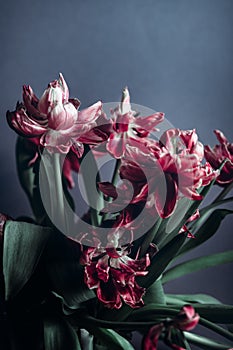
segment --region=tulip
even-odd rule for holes
[[[145,117],[136,117],[137,113],[131,110],[129,90],[125,88],[122,94],[122,98],[120,106],[113,111],[113,121],[112,119],[113,129],[111,133],[106,147],[110,154],[111,154],[118,159],[122,158],[126,150],[126,144],[133,146],[137,144],[139,148],[141,144],[145,143],[148,136],[155,128],[164,118],[164,113],[157,112],[152,115]]]
[[[175,344],[172,338],[172,330],[175,329],[181,331],[189,331],[195,328],[198,323],[200,318],[199,314],[196,313],[194,309],[191,305],[183,306],[177,316],[173,319],[162,322],[151,327],[148,333],[144,339],[143,346],[143,350],[156,350],[157,348],[159,338],[162,332],[166,333],[165,334],[165,341],[172,349],[181,350],[185,350],[184,348]]]
[[[7,119],[10,126],[13,129],[20,135],[33,139],[39,140],[39,144],[46,148],[51,152],[57,152],[67,154],[72,146],[79,157],[83,154],[83,143],[85,143],[85,139],[79,140],[83,135],[91,130],[96,124],[95,122],[101,113],[102,105],[100,101],[82,111],[78,111],[80,103],[78,99],[69,99],[69,91],[63,75],[60,74],[59,79],[50,83],[40,99],[37,98],[30,86],[23,86],[23,103],[18,103],[14,112],[7,112]]]
[[[80,262],[85,266],[84,271],[84,280],[88,288],[96,290],[96,294],[98,298],[106,307],[118,309],[122,307],[123,302],[133,308],[137,308],[144,305],[142,298],[146,289],[139,286],[136,281],[136,276],[143,276],[148,273],[146,270],[150,263],[150,257],[148,252],[143,258],[137,259],[133,259],[128,256],[130,248],[126,246],[122,247],[119,244],[119,240],[122,234],[119,228],[113,228],[113,231],[108,236],[108,243],[106,248],[94,247],[83,248],[83,251]]]
[[[220,173],[215,182],[217,184],[220,186],[224,187],[233,182],[233,144],[229,142],[222,132],[218,130],[215,130],[214,132],[220,144],[216,145],[212,148],[206,144],[205,149],[205,157],[206,159],[214,169],[219,169],[221,165],[224,161],[226,161],[221,170]]]

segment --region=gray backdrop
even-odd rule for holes
[[[232,126],[233,108],[232,90],[233,80],[233,0],[150,0],[86,1],[82,0],[50,1],[9,0],[1,3],[0,17],[1,21],[0,34],[1,51],[0,80],[1,87],[0,154],[1,159],[0,188],[1,193],[0,210],[15,216],[31,213],[25,196],[20,187],[16,174],[14,154],[16,135],[6,125],[5,114],[7,109],[13,110],[17,100],[21,100],[21,86],[29,83],[40,96],[48,82],[56,78],[61,70],[69,84],[71,96],[78,96],[82,103],[82,108],[101,98],[104,102],[119,101],[121,90],[125,85],[129,86],[133,102],[164,112],[172,124],[183,129],[197,128],[200,138],[205,143],[215,145],[215,138],[211,130],[221,128],[229,139],[233,141],[233,130]],[[168,292],[191,293],[205,292],[214,295],[226,303],[233,302],[232,293],[232,265],[226,265],[218,268],[191,275],[167,286]],[[197,252],[193,252],[190,257],[232,248],[232,218],[227,218],[215,238],[203,245]]]

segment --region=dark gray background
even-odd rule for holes
[[[5,114],[7,109],[13,110],[17,100],[21,100],[21,88],[23,84],[30,84],[39,97],[49,81],[57,78],[59,71],[63,73],[69,85],[72,97],[79,97],[84,107],[100,99],[104,102],[118,101],[123,87],[128,84],[134,102],[166,113],[167,119],[177,127],[185,129],[197,128],[201,142],[215,145],[215,138],[211,130],[221,128],[228,138],[233,141],[232,119],[233,115],[233,39],[233,0],[159,0],[84,1],[79,0],[55,1],[15,1],[9,0],[1,3],[0,17],[1,21],[0,34],[1,51],[0,80],[1,87],[0,102],[1,115],[0,126],[0,156],[1,163],[0,186],[1,199],[0,210],[14,216],[31,214],[25,195],[20,188],[15,169],[14,148],[16,136],[6,125]],[[167,286],[167,290],[182,293],[210,293],[226,303],[232,302],[232,264],[191,275]],[[203,255],[232,248],[232,218],[227,218],[215,237],[189,256]]]

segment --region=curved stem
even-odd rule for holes
[[[52,198],[51,200],[53,201],[52,205],[55,209],[56,217],[56,222],[58,223],[60,231],[62,232],[65,230],[66,234],[67,227],[66,222],[65,210],[64,201],[64,197],[62,179],[62,173],[60,161],[60,154],[56,152],[53,156],[53,160],[54,178],[55,188],[56,198]]]
[[[192,333],[186,332],[184,332],[184,334],[187,340],[195,345],[202,346],[200,347],[204,349],[215,350],[228,350],[230,349],[228,345],[221,344],[213,341],[209,339]]]
[[[204,326],[204,327],[208,328],[224,337],[232,341],[233,341],[233,333],[230,332],[216,324],[207,320],[203,318],[200,318],[199,324]]]
[[[217,196],[212,203],[212,204],[218,202],[224,198],[231,190],[233,187],[233,182],[231,183],[227,186],[223,188],[223,189]]]

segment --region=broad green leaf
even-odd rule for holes
[[[160,304],[152,303],[146,305],[139,309],[134,309],[131,314],[129,318],[130,321],[156,321],[159,316],[159,318],[163,317],[165,318],[167,317],[171,317],[176,316],[180,309],[180,305],[166,305]]]
[[[161,279],[159,279],[153,283],[146,291],[145,295],[143,298],[145,305],[152,303],[163,304],[165,304],[165,296],[163,288],[161,281]]]
[[[163,272],[168,265],[174,258],[179,251],[186,238],[184,234],[179,234],[175,237],[156,254],[152,259],[151,264],[148,268],[148,273],[146,276],[138,278],[138,282],[140,286],[147,288],[156,281]]]
[[[84,282],[84,268],[79,264],[80,254],[80,245],[59,233],[54,236],[52,236],[49,241],[45,251],[46,268],[52,291],[56,293],[67,307],[71,309],[77,309],[81,303],[95,297],[95,293],[86,286]]]
[[[27,223],[21,222],[7,221],[5,226],[4,235],[3,271],[4,272],[5,288],[5,294],[6,300],[14,298],[29,280],[33,273],[40,259],[49,238],[53,233],[51,229]]]
[[[80,342],[77,335],[75,331],[68,322],[61,318],[57,317],[58,318],[52,317],[47,317],[44,321],[44,340],[45,350],[81,350]]]
[[[202,349],[211,350],[228,350],[232,349],[229,347],[229,345],[222,344],[218,342],[212,340],[205,337],[201,336],[188,332],[184,332],[184,334],[187,340],[191,343],[195,345],[196,345]]]
[[[35,164],[29,164],[35,156],[37,152],[37,148],[35,144],[23,137],[18,137],[16,145],[16,156],[17,170],[20,183],[25,192],[27,196],[36,219],[38,223],[43,223],[46,219],[46,213],[43,206],[41,199],[40,194],[38,183],[38,173],[37,175],[38,167],[38,159]]]
[[[233,210],[223,209],[216,209],[209,217],[206,221],[199,229],[195,235],[195,239],[189,239],[185,245],[182,248],[179,253],[180,254],[186,253],[188,251],[198,246],[206,241],[214,235],[220,226],[221,223],[224,218],[228,215],[233,214]]]
[[[208,304],[221,304],[221,302],[215,298],[209,295],[203,294],[174,294],[176,295],[171,294],[167,294],[165,295],[166,303],[169,304],[178,304],[183,305],[188,303],[186,302],[193,304],[193,303]]]
[[[194,306],[196,311],[200,314],[200,316],[212,322],[225,324],[229,324],[233,323],[233,306],[231,305],[219,304],[221,305],[213,304],[195,304]]]
[[[207,268],[212,267],[231,262],[233,261],[233,250],[225,252],[219,253],[218,253],[193,259],[175,266],[164,273],[162,278],[162,282],[165,283],[191,273],[199,271]]]
[[[203,304],[195,303],[193,306],[200,316],[212,322],[220,323],[225,324],[229,324],[233,323],[233,306],[229,305],[222,304],[216,305],[218,304]],[[156,320],[160,316],[171,317],[176,315],[179,311],[181,305],[166,305],[168,306],[153,304],[149,304],[140,309],[134,310],[129,318],[136,321],[139,320]]]
[[[107,346],[109,348],[113,350],[134,350],[133,346],[128,342],[125,338],[115,331],[111,329],[99,328],[98,327],[90,328],[88,326],[88,329],[96,338],[100,340],[100,342]]]

